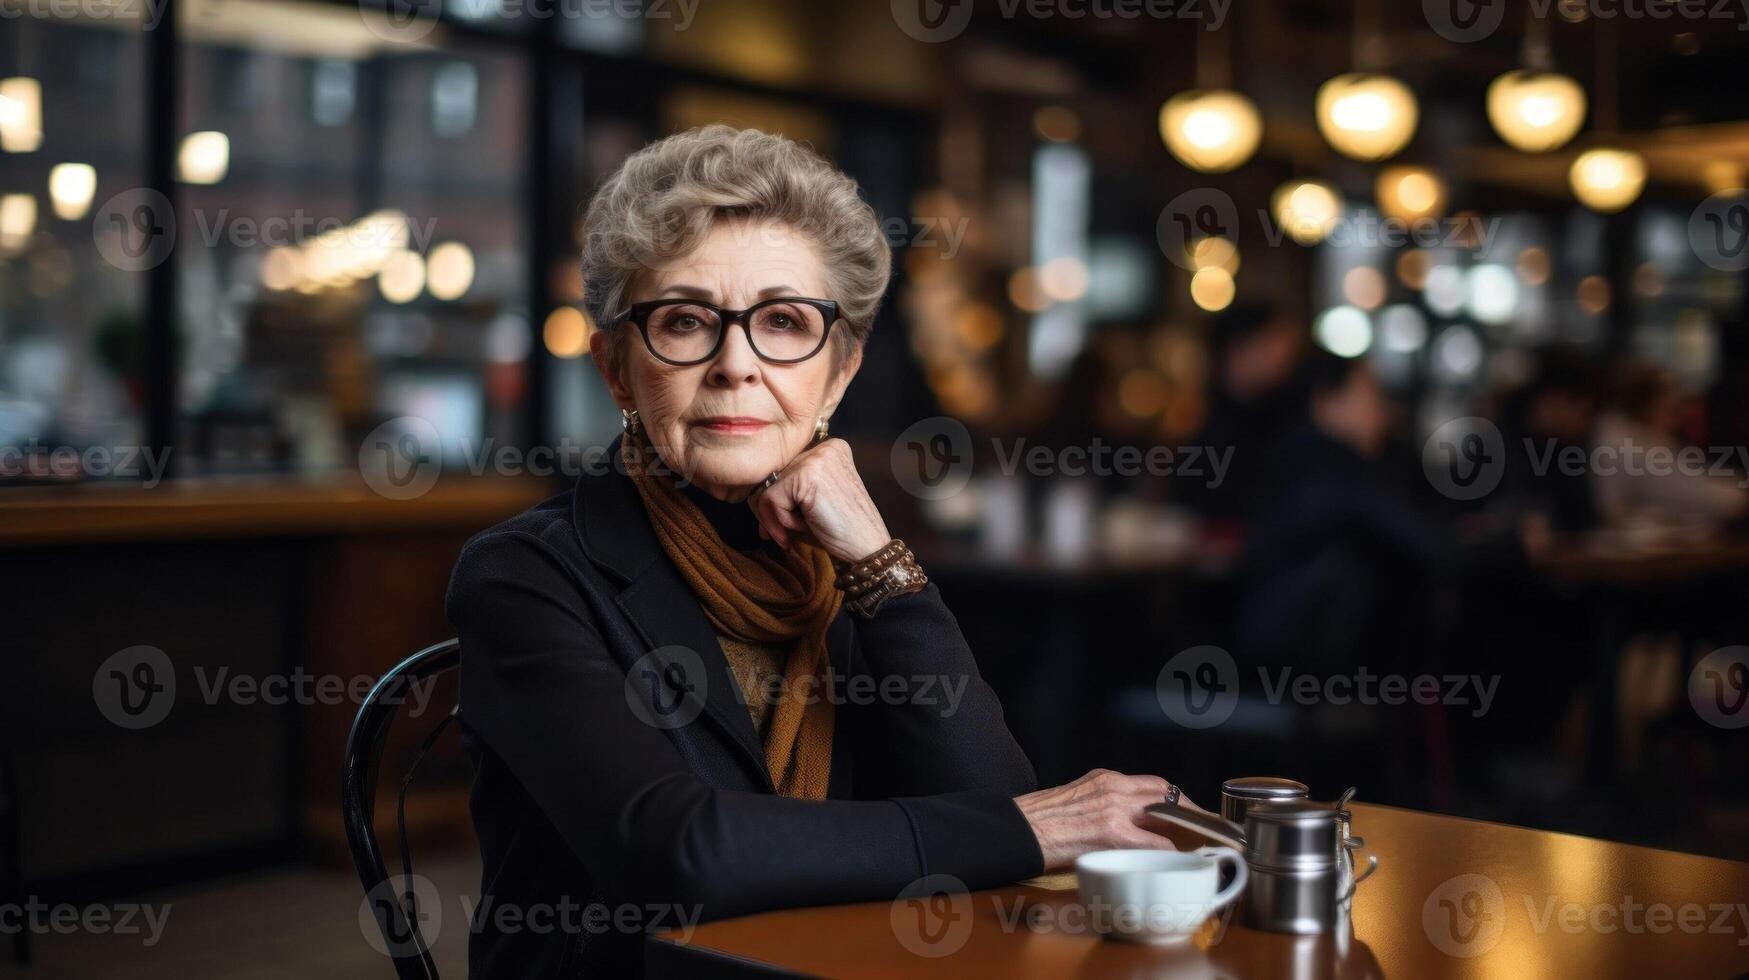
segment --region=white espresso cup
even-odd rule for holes
[[[1103,850],[1082,855],[1076,862],[1079,894],[1093,928],[1109,937],[1144,943],[1175,943],[1189,940],[1214,911],[1236,899],[1248,882],[1248,870],[1241,853],[1229,847],[1210,846],[1187,852],[1144,849]],[[1225,889],[1219,888],[1221,864],[1230,863],[1235,872],[1233,880]]]

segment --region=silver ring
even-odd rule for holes
[[[779,472],[774,471],[758,485],[757,490],[765,490],[777,482],[779,478]]]
[[[1181,795],[1181,789],[1175,784],[1169,783],[1167,792],[1164,800],[1167,805],[1176,805]]]

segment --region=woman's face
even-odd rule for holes
[[[603,335],[592,337],[592,356],[621,409],[637,409],[640,422],[668,465],[718,499],[739,500],[766,477],[792,460],[811,440],[819,420],[832,414],[860,363],[860,350],[839,364],[836,339],[809,360],[793,364],[771,364],[757,358],[740,323],[727,324],[721,347],[711,360],[680,368],[654,358],[634,325],[627,321],[614,329],[625,330],[622,368],[616,373],[603,359]],[[726,309],[745,309],[764,299],[786,296],[828,299],[825,272],[810,241],[776,222],[745,219],[720,222],[692,253],[641,272],[628,287],[625,304],[668,298],[700,299]]]

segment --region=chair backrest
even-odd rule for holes
[[[342,816],[352,858],[400,980],[437,980],[437,970],[414,917],[409,917],[400,897],[391,884],[374,828],[375,795],[382,752],[396,712],[415,686],[455,669],[459,663],[459,641],[451,639],[420,650],[386,673],[364,698],[347,738],[342,777]],[[408,855],[404,821],[400,829],[403,856]]]

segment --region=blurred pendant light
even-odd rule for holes
[[[61,163],[52,168],[49,175],[49,188],[51,203],[56,216],[64,220],[78,220],[88,213],[94,197],[96,186],[96,171],[91,165],[82,163]]]
[[[1641,195],[1647,176],[1646,161],[1637,153],[1615,145],[1617,124],[1615,80],[1614,19],[1599,19],[1597,59],[1598,127],[1592,148],[1580,154],[1569,168],[1569,179],[1572,190],[1580,202],[1596,212],[1615,213],[1624,210]]]
[[[0,194],[0,253],[15,253],[21,250],[36,228],[37,204],[33,195],[20,193]]]
[[[1342,199],[1334,187],[1328,183],[1316,180],[1302,179],[1288,181],[1277,188],[1271,198],[1271,211],[1279,227],[1298,243],[1309,246],[1322,241],[1341,217]]]
[[[1448,197],[1446,184],[1439,174],[1431,168],[1419,165],[1398,165],[1381,168],[1375,183],[1375,197],[1381,211],[1388,217],[1405,222],[1440,217],[1444,212]]]
[[[225,133],[217,131],[202,131],[188,134],[182,141],[178,156],[178,178],[186,183],[204,185],[216,184],[223,180],[228,171],[230,148],[229,140]]]
[[[1486,100],[1487,114],[1494,129],[1504,142],[1524,152],[1537,153],[1551,151],[1568,143],[1583,125],[1587,107],[1586,95],[1579,83],[1570,77],[1553,71],[1545,18],[1532,16],[1527,30],[1522,61],[1526,67],[1501,74],[1489,85]]]
[[[1590,209],[1605,213],[1615,213],[1624,209],[1640,196],[1646,179],[1646,168],[1643,158],[1635,152],[1611,147],[1601,147],[1583,152],[1572,164],[1569,174],[1571,186],[1577,198]]]
[[[1501,139],[1518,150],[1531,153],[1552,151],[1568,143],[1582,126],[1586,113],[1586,96],[1581,86],[1570,77],[1558,73],[1512,70],[1498,77],[1490,84],[1487,95],[1487,111],[1491,124]]]
[[[1412,92],[1398,79],[1363,67],[1377,64],[1384,41],[1378,29],[1377,0],[1358,0],[1354,26],[1354,62],[1359,70],[1331,78],[1319,88],[1316,98],[1316,118],[1321,133],[1335,150],[1352,158],[1365,161],[1384,160],[1402,150],[1414,136],[1418,120],[1418,105]]]
[[[1197,88],[1168,98],[1159,112],[1159,129],[1166,147],[1181,163],[1201,173],[1229,172],[1250,160],[1261,141],[1262,125],[1259,111],[1251,99],[1231,88],[1230,63],[1224,46],[1218,57],[1203,49],[1204,43],[1212,44],[1221,32],[1207,30],[1198,34]]]
[[[42,92],[40,80],[32,77],[17,76],[0,79],[0,148],[9,153],[28,153],[36,151],[42,143]]]

